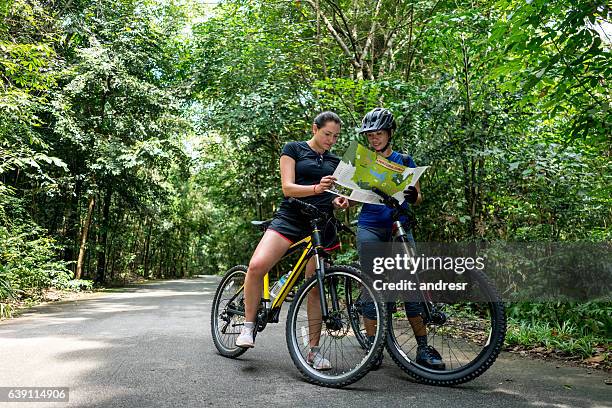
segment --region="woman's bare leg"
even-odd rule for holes
[[[245,321],[250,322],[255,322],[259,303],[262,295],[263,285],[263,278],[275,264],[279,261],[289,248],[290,244],[288,240],[284,238],[276,232],[271,230],[267,230],[255,250],[250,261],[245,281],[244,295],[245,297]]]

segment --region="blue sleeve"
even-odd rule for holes
[[[407,167],[414,168],[418,167],[417,166],[413,159],[409,154],[407,157],[408,164]]]
[[[416,168],[417,166],[416,164],[410,155],[406,154],[404,155],[402,155],[402,163],[404,166],[412,168]]]

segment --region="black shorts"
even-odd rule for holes
[[[309,223],[304,217],[285,213],[281,214],[277,213],[267,229],[272,230],[280,235],[292,244],[312,234],[312,228]],[[330,221],[321,227],[322,244],[327,251],[338,249],[340,244],[337,238],[337,233],[336,228],[333,222]]]

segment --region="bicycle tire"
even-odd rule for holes
[[[485,346],[471,362],[462,368],[453,370],[434,370],[420,365],[413,361],[402,348],[399,343],[394,324],[393,310],[388,310],[387,323],[387,334],[385,347],[395,363],[410,376],[417,381],[425,384],[439,386],[452,386],[471,381],[481,375],[493,365],[501,350],[504,342],[506,331],[506,320],[505,307],[500,298],[496,289],[486,275],[481,271],[473,269],[471,278],[478,282],[485,291],[490,300],[484,303],[490,312],[491,327],[488,339]]]
[[[219,324],[221,318],[229,327],[230,321],[226,321],[227,315],[224,317],[225,310],[221,305],[223,298],[223,293],[229,283],[232,279],[241,275],[245,277],[248,267],[245,265],[236,265],[226,272],[224,276],[221,280],[217,288],[213,301],[211,309],[211,331],[213,342],[217,350],[222,356],[230,358],[236,358],[245,353],[249,349],[236,346],[231,339],[231,335],[227,337],[227,341],[221,336]],[[244,278],[241,279],[244,283]],[[224,332],[223,334],[227,336]]]
[[[300,348],[297,327],[300,321],[298,316],[300,309],[310,290],[316,290],[317,280],[316,275],[306,280],[297,292],[288,312],[286,326],[286,337],[289,353],[295,365],[308,382],[321,386],[339,388],[349,385],[357,381],[367,374],[374,365],[378,356],[382,351],[384,344],[386,321],[386,309],[377,292],[373,290],[370,279],[362,274],[356,268],[339,265],[335,265],[328,268],[325,273],[324,284],[326,288],[326,295],[330,296],[329,287],[333,279],[342,279],[361,284],[368,289],[375,301],[377,315],[380,319],[376,329],[375,338],[369,349],[364,351],[356,340],[357,346],[350,342],[350,348],[356,356],[360,353],[364,357],[355,357],[357,365],[348,371],[333,375],[328,371],[319,371],[309,365]],[[326,330],[327,338],[338,338],[342,347],[342,342],[345,338],[348,344],[351,340],[351,330],[354,330],[347,313],[341,317],[342,329],[332,328],[326,323],[321,323],[322,327],[320,333]],[[350,305],[346,303],[346,297],[343,297],[347,311]],[[342,330],[346,330],[343,337],[339,334]],[[307,340],[301,339],[305,342],[304,347],[308,348]],[[336,359],[336,367],[340,367]],[[306,329],[301,326],[302,332]],[[343,353],[342,358],[346,358]]]

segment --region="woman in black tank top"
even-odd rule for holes
[[[348,208],[348,200],[333,195],[325,191],[333,185],[335,179],[332,175],[340,160],[328,150],[336,143],[341,127],[341,120],[334,112],[323,112],[316,117],[312,126],[312,137],[308,141],[288,143],[283,149],[280,160],[280,165],[282,188],[285,197],[295,197],[313,204],[323,211],[330,212],[335,208]],[[253,332],[256,319],[256,315],[263,288],[263,277],[284,255],[292,243],[302,238],[310,233],[308,221],[284,199],[271,224],[260,241],[250,261],[245,282],[245,324],[235,344],[241,347],[254,347]],[[310,276],[315,272],[314,257],[306,266],[306,275]],[[328,369],[329,362],[319,358],[320,369]],[[318,346],[318,336],[308,336],[312,338],[310,347]],[[318,299],[313,299],[312,304],[319,304]]]

